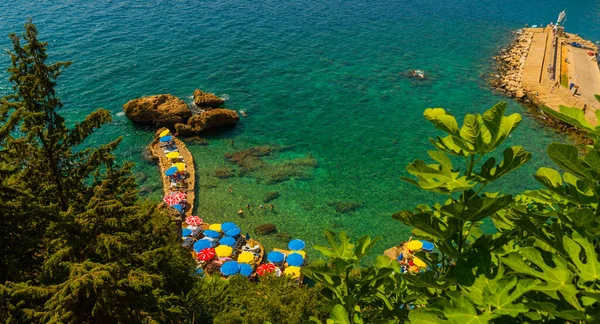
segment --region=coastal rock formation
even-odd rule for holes
[[[131,100],[124,105],[123,109],[127,117],[135,123],[140,125],[173,127],[176,123],[185,123],[192,114],[190,109],[184,101],[174,96],[167,94],[161,94],[159,95],[149,96]]]
[[[181,123],[175,124],[175,129],[178,134],[182,136],[189,136],[196,135],[204,131],[220,127],[234,125],[239,121],[239,116],[236,111],[222,108],[202,112],[202,113],[191,116],[187,122],[187,124]]]
[[[522,90],[520,84],[522,71],[526,61],[528,52],[532,42],[533,32],[529,29],[523,29],[517,32],[515,40],[506,48],[502,50],[494,59],[498,62],[497,67],[498,73],[494,75],[490,81],[493,87],[501,91],[505,92],[508,96],[520,99],[525,95]]]
[[[268,192],[265,196],[263,200],[264,203],[268,203],[273,200],[278,198],[280,195],[280,193],[278,192]]]
[[[224,100],[211,93],[207,93],[203,92],[199,89],[196,89],[193,94],[194,102],[196,106],[204,108],[216,108],[224,104]]]
[[[259,226],[254,229],[255,234],[260,235],[265,235],[272,234],[277,232],[277,229],[275,225],[273,224],[264,224]]]

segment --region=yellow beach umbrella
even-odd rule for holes
[[[214,223],[209,226],[210,231],[211,230],[213,230],[219,232],[221,231],[221,224],[219,223]]]
[[[294,253],[296,253],[301,255],[304,258],[306,258],[306,254],[305,251],[299,250],[294,250],[289,254]]]
[[[185,163],[176,163],[171,166],[177,167],[178,171],[184,171],[186,167]]]
[[[417,257],[414,257],[413,260],[414,264],[419,267],[424,268],[425,268],[427,267],[426,263]]]
[[[218,257],[226,257],[231,256],[231,255],[233,251],[231,247],[229,246],[224,245],[220,245],[215,248],[215,252]]]
[[[285,267],[284,274],[289,275],[291,275],[293,279],[301,277],[300,276],[300,267],[295,266],[291,266],[286,268]]]
[[[409,241],[406,246],[409,250],[413,251],[417,251],[421,249],[423,244],[420,241],[416,240],[411,240],[413,241]]]
[[[237,261],[241,263],[254,264],[255,258],[253,253],[245,251],[245,252],[240,253],[237,259]]]
[[[167,154],[166,153],[166,157],[170,159],[174,159],[179,157],[180,156],[179,152],[171,152]]]
[[[170,134],[170,130],[166,129],[168,130],[165,130],[159,134],[159,137],[163,137],[168,135]]]

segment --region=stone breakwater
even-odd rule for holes
[[[586,119],[592,124],[596,124],[596,111],[600,108],[600,104],[594,97],[595,91],[600,88],[600,72],[596,60],[597,48],[591,41],[585,40],[574,34],[565,33],[563,27],[548,26],[544,28],[526,28],[519,30],[515,33],[515,39],[495,57],[496,62],[496,72],[492,75],[490,82],[493,87],[513,98],[536,107],[547,107],[554,110],[559,111],[561,106],[574,107],[584,110]],[[563,127],[561,123],[542,113],[535,115],[548,124],[562,131],[573,133],[567,130],[573,127]]]
[[[499,54],[495,58],[497,72],[490,81],[493,87],[505,93],[510,97],[515,97],[518,99],[524,99],[525,94],[521,85],[521,79],[528,53],[532,43],[533,33],[530,29],[521,29],[515,33],[515,38],[510,45],[505,48],[501,49]]]

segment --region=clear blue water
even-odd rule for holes
[[[400,181],[405,165],[416,158],[426,158],[427,138],[438,134],[421,116],[426,107],[445,107],[460,118],[467,112],[481,112],[503,98],[490,90],[483,77],[491,72],[492,56],[511,39],[511,32],[527,24],[546,24],[556,19],[559,10],[568,9],[567,30],[593,40],[600,40],[600,2],[583,0],[576,6],[565,1],[396,1],[250,1],[230,0],[208,1],[36,1],[8,0],[0,2],[0,35],[20,31],[28,15],[34,19],[42,38],[50,43],[51,59],[75,61],[61,76],[59,89],[65,105],[63,112],[72,123],[100,106],[111,110],[115,121],[95,134],[89,144],[98,144],[120,136],[126,136],[118,152],[120,159],[136,161],[141,187],[151,191],[149,198],[160,199],[159,176],[156,167],[143,161],[141,153],[152,137],[152,132],[134,127],[120,112],[123,104],[134,97],[168,92],[189,101],[195,87],[230,98],[225,106],[250,112],[233,131],[207,137],[209,146],[190,145],[196,160],[200,186],[197,212],[209,222],[236,221],[250,232],[258,224],[273,223],[283,232],[306,240],[310,246],[323,243],[321,232],[326,228],[348,231],[354,239],[364,234],[383,236],[376,253],[407,238],[410,229],[390,218],[394,212],[439,199]],[[288,150],[268,159],[266,163],[279,163],[312,155],[319,166],[306,172],[310,179],[296,179],[275,184],[266,183],[265,176],[280,164],[252,175],[221,180],[214,176],[214,169],[228,165],[222,154],[259,145],[292,146]],[[543,151],[549,142],[565,139],[527,117],[507,144],[522,144],[536,156],[531,162],[493,189],[514,192],[538,187],[531,175],[538,167],[550,164]],[[255,208],[269,191],[280,191],[281,197],[274,201],[276,213]],[[363,204],[356,212],[339,214],[328,203],[335,201],[351,201]],[[422,82],[406,78],[405,72],[412,69],[424,69],[431,78]],[[259,239],[268,247],[283,247],[282,241],[272,236]],[[236,210],[250,202],[253,206],[245,218],[238,218]],[[9,91],[5,73],[1,75],[0,95]],[[522,106],[509,100],[509,111],[526,113]],[[9,49],[8,37],[0,38],[0,48]],[[6,54],[0,56],[0,66],[8,66],[9,60]],[[233,195],[226,190],[231,184]]]

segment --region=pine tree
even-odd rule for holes
[[[13,63],[8,69],[14,92],[0,100],[0,218],[2,246],[0,293],[0,316],[8,322],[73,323],[165,322],[180,321],[184,316],[182,298],[192,286],[193,261],[180,246],[179,231],[166,214],[153,203],[139,201],[130,163],[118,165],[112,152],[119,144],[120,138],[102,146],[78,149],[94,131],[112,118],[107,110],[99,109],[71,128],[66,127],[64,118],[58,113],[62,104],[55,91],[56,79],[69,62],[45,64],[47,43],[38,41],[36,28],[29,19],[22,37],[12,34],[13,49],[9,54]]]

